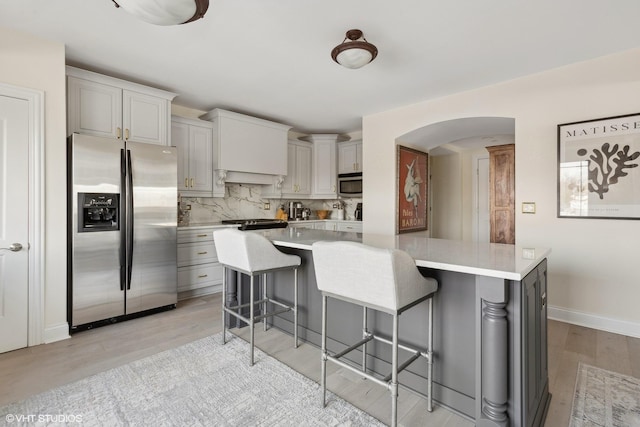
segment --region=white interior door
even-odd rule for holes
[[[28,260],[29,182],[29,104],[27,100],[0,95],[0,270],[0,353],[28,346],[28,302],[29,266]]]

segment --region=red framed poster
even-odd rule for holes
[[[396,229],[397,233],[413,232],[418,231],[427,230],[428,162],[428,154],[420,151],[399,145],[397,145],[397,189],[396,187],[397,201]]]

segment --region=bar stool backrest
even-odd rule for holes
[[[323,241],[312,244],[313,257],[318,289],[331,294],[392,312],[436,291],[438,286],[436,280],[427,278],[420,274],[413,258],[406,252],[395,249],[382,249],[354,242],[332,242]]]
[[[300,266],[300,258],[294,255],[289,255],[279,251],[266,237],[252,232],[241,231],[234,228],[227,228],[214,231],[213,235],[219,262],[231,268],[250,273],[253,273],[288,267]]]

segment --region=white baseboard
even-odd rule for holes
[[[548,306],[547,318],[568,323],[600,330],[608,332],[620,334],[633,337],[640,338],[640,324],[632,322],[610,318],[600,316],[559,307]]]
[[[50,343],[70,338],[69,331],[69,327],[67,322],[47,327],[44,332],[44,343]]]

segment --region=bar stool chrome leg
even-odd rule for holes
[[[322,397],[322,403],[323,407],[326,407],[326,367],[327,359],[326,336],[327,320],[326,316],[327,312],[327,296],[323,295],[322,298],[322,321],[321,360],[321,375]]]
[[[298,337],[298,270],[296,267],[294,270],[294,303],[293,307],[294,327],[294,348],[297,348],[299,346]]]
[[[226,344],[226,295],[227,277],[226,279],[227,269],[223,265],[222,270],[222,308],[223,306],[222,315],[222,345]]]
[[[262,276],[262,297],[263,301],[262,308],[262,313],[263,315],[268,312],[267,311],[267,275],[265,272]],[[267,318],[266,315],[263,319],[263,331],[267,332]]]
[[[250,279],[250,314],[249,318],[250,336],[250,366],[254,366],[254,325],[255,327],[254,318],[254,300],[255,302],[254,295],[254,280],[255,276],[251,274]]]
[[[397,426],[397,415],[398,393],[398,315],[397,313],[393,315],[393,326],[392,349],[392,369],[391,376],[392,374],[391,383],[389,384],[392,400],[392,413],[391,426],[393,427]]]
[[[432,385],[433,363],[433,301],[433,297],[428,299],[428,308],[429,312],[428,327],[428,362],[427,380],[428,384],[427,393],[427,408],[428,412],[433,412],[432,401]]]
[[[363,339],[367,338],[368,334],[367,323],[367,307],[363,305]],[[366,367],[367,349],[367,342],[365,341],[362,346],[362,371],[366,373],[367,369]]]

